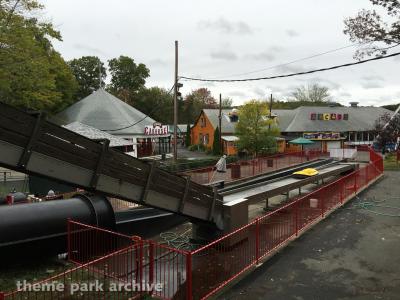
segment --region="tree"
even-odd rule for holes
[[[155,120],[165,124],[171,124],[173,121],[173,96],[165,89],[157,87],[153,87],[149,88],[142,88],[129,98],[128,103],[142,112]]]
[[[227,97],[225,98],[223,98],[221,102],[221,107],[227,109],[232,107],[233,101],[231,98]]]
[[[191,129],[190,124],[187,124],[187,127],[185,139],[185,146],[188,147],[191,145]]]
[[[375,122],[373,133],[377,136],[376,143],[380,149],[385,149],[387,145],[392,144],[396,145],[399,141],[400,133],[400,115],[396,114],[392,119],[389,113],[385,113],[378,118]]]
[[[213,148],[212,149],[214,155],[221,155],[222,153],[220,137],[220,132],[219,127],[216,127],[215,131],[214,132]]]
[[[303,102],[313,102],[315,103],[328,102],[330,98],[329,92],[327,87],[321,86],[319,84],[315,83],[314,84],[301,86],[297,88],[296,89],[292,94],[292,96],[296,101]]]
[[[77,94],[77,97],[79,100],[84,98],[92,93],[104,85],[104,81],[107,75],[105,67],[103,62],[96,56],[84,56],[77,59],[74,59],[68,62],[68,64],[72,71],[78,83],[79,87]],[[100,80],[102,81],[100,85]],[[101,80],[100,78],[101,73]]]
[[[370,56],[375,54],[376,56],[385,55],[389,49],[400,45],[400,0],[369,0],[373,5],[379,7],[380,10],[385,12],[382,15],[374,9],[372,10],[361,9],[356,16],[345,19],[345,26],[344,33],[348,35],[351,42],[360,44],[361,46],[355,53],[355,58],[361,59],[365,56]]]
[[[200,113],[202,109],[207,108],[217,108],[218,106],[216,99],[212,96],[210,91],[206,88],[200,88],[193,91],[187,95],[184,100],[184,104],[183,113],[186,118],[185,123],[193,123]]]
[[[275,141],[274,137],[280,134],[275,122],[267,117],[269,113],[267,104],[263,101],[251,100],[238,109],[239,120],[235,129],[236,134],[239,138],[238,145],[239,150],[243,151],[247,151],[257,156],[259,153],[269,153],[276,150],[276,142],[274,146],[272,140]]]
[[[148,78],[150,74],[149,70],[143,63],[136,64],[133,59],[127,56],[122,56],[122,55],[118,58],[114,58],[108,61],[109,69],[111,76],[111,82],[108,87],[109,91],[128,103],[129,97],[131,97],[141,89],[145,87],[146,78]]]
[[[333,102],[318,102],[302,101],[290,100],[291,99],[283,101],[281,100],[275,100],[273,103],[272,108],[275,109],[295,109],[301,106],[326,106],[326,107],[330,106],[339,107],[344,106],[339,103]]]
[[[0,95],[1,101],[20,108],[27,108],[37,110],[43,110],[50,113],[56,112],[75,101],[75,93],[78,85],[72,73],[59,53],[55,51],[51,43],[51,39],[61,40],[61,34],[54,29],[51,23],[42,22],[31,16],[37,15],[42,6],[35,1],[23,0],[2,0],[0,4]]]
[[[386,105],[382,106],[382,107],[392,111],[395,111],[400,105],[400,103],[396,104]]]

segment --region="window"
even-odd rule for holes
[[[206,134],[204,137],[204,145],[208,145],[209,141],[209,134]]]
[[[201,132],[199,135],[199,142],[197,143],[202,144],[203,144],[203,135]]]
[[[201,127],[206,127],[206,121],[204,117],[201,117],[200,121]]]

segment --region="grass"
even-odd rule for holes
[[[389,170],[400,171],[400,162],[397,162],[396,159],[396,153],[390,153],[392,154],[387,154],[384,161],[384,168],[385,170]]]
[[[25,280],[30,283],[36,282],[62,272],[68,268],[69,264],[62,260],[60,260],[55,257],[48,258],[44,258],[40,259],[24,260],[19,263],[14,263],[7,266],[2,266],[0,274],[0,291],[8,291],[16,289],[16,282]]]

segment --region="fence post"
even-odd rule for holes
[[[298,221],[298,210],[299,202],[297,202],[295,206],[295,233],[297,238],[298,234],[298,228],[299,230]]]
[[[357,179],[359,172],[356,172],[354,178],[354,192],[356,195],[357,191]]]
[[[149,283],[151,286],[154,282],[154,245],[152,241],[150,241],[149,244]]]
[[[344,184],[342,179],[342,184],[340,184],[340,203],[343,204],[344,198],[343,191],[345,187],[345,182]]]
[[[72,253],[71,248],[71,220],[69,217],[67,220],[67,250],[68,260],[71,260],[72,257],[71,256]],[[0,299],[1,300],[1,296]]]
[[[140,285],[142,285],[144,281],[143,274],[143,259],[144,255],[143,250],[143,241],[141,238],[139,241],[139,279]],[[141,295],[143,292],[141,288],[140,293]]]
[[[259,262],[260,254],[259,256],[260,250],[260,236],[259,232],[260,234],[259,224],[259,220],[257,217],[256,222],[256,264],[260,263]]]
[[[193,298],[192,278],[192,253],[187,251],[186,256],[186,298],[188,300],[192,300]]]
[[[324,198],[322,197],[320,197],[321,201],[321,213],[322,219],[324,216],[325,207],[324,202]]]

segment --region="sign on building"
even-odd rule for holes
[[[323,120],[327,121],[332,120],[347,120],[349,119],[349,115],[348,114],[330,113],[311,113],[310,115],[310,119],[313,120]]]
[[[314,140],[341,140],[340,133],[334,132],[316,132],[314,133],[303,133],[303,137],[307,139]]]
[[[161,123],[157,123],[157,122],[152,125],[148,126],[145,126],[144,134],[147,136],[160,135],[167,135],[168,133],[168,125],[162,125]]]

